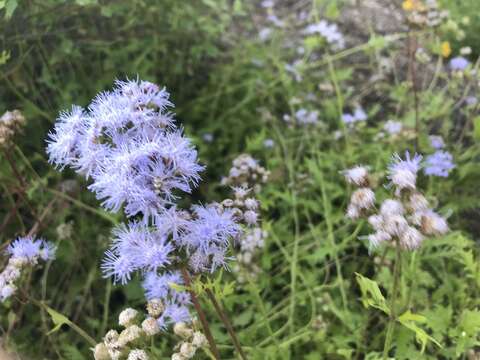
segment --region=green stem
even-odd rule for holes
[[[390,314],[384,346],[383,355],[383,359],[386,360],[388,359],[388,353],[390,349],[393,337],[395,326],[396,318],[395,305],[395,301],[397,297],[398,292],[400,275],[401,257],[401,248],[399,245],[398,240],[396,243],[396,256],[394,266],[394,280],[391,294],[390,303]]]

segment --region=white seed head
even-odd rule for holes
[[[244,202],[246,208],[250,210],[256,210],[258,207],[258,201],[253,198],[246,198]]]
[[[92,351],[93,351],[94,357],[95,360],[110,360],[110,356],[108,350],[108,349],[104,343],[98,343]]]
[[[116,348],[108,348],[108,353],[109,355],[111,360],[120,360],[121,356],[122,358],[123,353],[120,349]]]
[[[117,331],[112,329],[107,332],[104,337],[104,342],[108,349],[109,348],[113,348],[117,346],[119,335]]]
[[[193,330],[184,322],[176,322],[173,329],[175,334],[185,339],[186,339],[190,338],[193,334]]]
[[[352,204],[349,204],[348,209],[347,207],[346,217],[352,220],[356,220],[357,219],[360,217],[360,211],[358,207]]]
[[[258,215],[255,211],[249,210],[244,212],[244,219],[247,225],[254,225],[256,224],[258,219]]]
[[[372,248],[375,248],[381,245],[383,242],[391,240],[391,235],[388,233],[384,231],[378,231],[374,233],[369,235],[368,236],[369,243]]]
[[[186,360],[186,358],[182,355],[179,353],[174,353],[171,358],[171,360]]]
[[[404,213],[404,208],[401,202],[397,200],[389,199],[385,199],[387,200],[384,200],[380,208],[380,214],[384,217],[388,217],[394,215],[403,215]]]
[[[392,173],[390,178],[391,178],[392,183],[397,187],[397,195],[399,195],[399,192],[404,189],[412,189],[412,190],[416,188],[416,174],[406,169],[397,169]]]
[[[142,329],[146,335],[151,336],[155,335],[160,332],[160,328],[158,324],[156,319],[152,317],[148,317],[141,323]]]
[[[127,360],[149,360],[149,358],[147,354],[144,350],[139,349],[135,349],[130,351],[128,356]]]
[[[352,168],[345,170],[342,172],[345,177],[346,181],[351,184],[358,186],[363,186],[368,185],[368,171],[367,167],[361,166],[356,166]]]
[[[138,315],[138,311],[134,309],[130,308],[128,308],[124,310],[119,314],[119,325],[122,326],[127,327],[135,322],[135,320]]]
[[[415,212],[424,211],[428,209],[429,205],[428,201],[421,193],[415,192],[410,195],[408,205],[410,211]]]
[[[392,215],[386,218],[385,219],[383,229],[389,234],[393,236],[401,236],[403,232],[405,232],[409,226],[407,221],[403,216],[399,215]]]
[[[373,207],[374,206],[375,198],[375,193],[369,188],[362,188],[358,189],[352,194],[351,199],[351,203],[359,209],[369,209]]]
[[[382,216],[378,215],[372,215],[368,217],[368,221],[371,226],[377,231],[381,230],[383,226],[383,220]]]
[[[152,299],[147,303],[147,307],[146,308],[149,315],[155,318],[157,318],[164,312],[165,308],[165,307],[161,299]]]
[[[193,357],[195,355],[196,351],[196,347],[189,342],[184,342],[180,347],[180,354],[186,358],[189,359]]]
[[[122,347],[138,339],[144,335],[143,331],[142,330],[139,326],[135,325],[131,325],[128,327],[120,333],[118,340],[118,344]]]
[[[207,340],[204,334],[198,331],[195,331],[193,335],[192,344],[198,348],[205,346],[206,346],[207,342]]]
[[[408,250],[414,250],[420,247],[421,243],[422,243],[424,238],[422,234],[415,228],[409,226],[401,235],[399,238],[400,240],[400,245],[404,248]]]
[[[426,211],[422,213],[420,223],[421,230],[424,234],[429,235],[438,236],[446,234],[449,230],[448,224],[444,218],[433,211],[431,209],[430,211]]]

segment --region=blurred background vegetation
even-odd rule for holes
[[[303,10],[308,14],[305,22],[284,28],[272,26],[271,11],[254,0],[125,0],[113,1],[85,0],[1,0],[0,5],[0,102],[2,111],[20,109],[28,120],[22,135],[17,136],[10,154],[15,160],[16,171],[2,156],[0,166],[0,237],[2,244],[28,231],[42,218],[39,234],[59,244],[58,259],[40,271],[29,274],[25,291],[66,316],[99,341],[125,306],[143,307],[143,293],[137,281],[123,288],[102,278],[98,267],[116,217],[99,210],[98,201],[85,188],[87,184],[71,171],[58,172],[49,165],[45,154],[45,139],[59,112],[75,103],[84,107],[97,92],[111,88],[114,79],[139,78],[165,86],[171,94],[177,117],[199,149],[201,162],[208,166],[203,184],[193,196],[200,201],[221,199],[225,192],[219,184],[220,177],[228,172],[233,157],[248,150],[272,172],[272,178],[261,198],[270,240],[260,261],[264,273],[257,283],[241,287],[223,300],[244,344],[253,359],[380,359],[384,319],[363,307],[354,275],[355,271],[387,285],[391,280],[390,268],[375,263],[358,236],[368,234],[365,224],[355,227],[345,222],[344,213],[349,194],[338,171],[360,162],[382,171],[392,154],[412,147],[412,138],[381,142],[375,138],[384,121],[392,117],[413,128],[413,105],[405,62],[405,37],[392,38],[364,22],[364,33],[357,32],[348,15],[348,8],[362,8],[362,1],[330,0],[276,1],[275,16],[287,22]],[[478,259],[478,141],[479,137],[477,109],[458,107],[456,102],[470,78],[451,81],[441,72],[434,87],[423,87],[420,96],[423,124],[420,142],[425,151],[431,129],[448,139],[458,165],[450,179],[424,181],[429,193],[450,214],[449,223],[454,232],[435,244],[429,244],[417,259],[418,267],[405,265],[405,284],[417,279],[411,307],[428,316],[427,329],[444,347],[428,346],[426,354],[421,354],[413,332],[403,329],[398,332],[397,359],[466,359],[479,346],[480,310],[480,283]],[[32,302],[23,299],[0,306],[0,333],[6,346],[33,359],[91,359],[88,343],[67,327],[48,335],[53,325],[48,315]],[[458,38],[458,31],[424,35],[431,48],[448,39],[455,54],[464,46],[472,47],[471,59],[475,61],[480,49],[480,19],[477,0],[441,1],[465,36]],[[298,39],[298,27],[321,19],[337,22],[347,37],[347,49],[335,52],[317,38]],[[340,115],[360,103],[368,110],[369,124],[343,142],[333,137],[334,131],[341,130]],[[322,125],[308,131],[285,126],[282,115],[295,113],[300,97],[299,103],[320,111]],[[228,359],[233,357],[232,348],[220,322],[213,320],[214,335]],[[155,344],[156,358],[169,358],[174,341],[167,335]],[[296,42],[306,49],[295,77],[288,69],[296,55]],[[384,76],[382,68],[384,58],[392,59],[397,71]],[[259,33],[268,26],[275,30],[266,42]],[[425,75],[438,63],[436,57],[425,66]],[[274,148],[264,148],[265,139],[274,139]],[[391,1],[401,14],[401,1]]]

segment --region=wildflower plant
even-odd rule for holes
[[[7,265],[0,274],[0,301],[4,302],[17,292],[18,284],[22,275],[28,268],[32,268],[36,266],[41,262],[46,262],[55,258],[56,247],[53,244],[42,239],[37,239],[32,236],[28,236],[24,237],[20,237],[13,241],[7,248],[6,253],[10,256]]]
[[[347,182],[358,188],[351,195],[346,216],[352,220],[367,218],[369,224],[375,232],[367,236],[370,251],[386,245],[394,248],[396,255],[394,267],[393,281],[390,303],[378,307],[390,315],[384,345],[383,358],[386,359],[390,350],[396,320],[403,324],[405,314],[398,316],[396,312],[396,300],[399,289],[400,268],[402,260],[402,251],[414,251],[420,248],[423,242],[428,238],[443,236],[450,232],[446,219],[432,209],[427,199],[417,186],[417,177],[422,164],[422,156],[417,154],[411,155],[406,151],[404,159],[395,153],[388,168],[388,176],[389,182],[386,186],[392,193],[391,197],[384,200],[377,209],[376,204],[376,197],[372,185],[372,180],[367,167],[359,166],[344,171],[343,173]],[[368,280],[357,274],[358,280],[363,292],[368,291]],[[422,340],[424,350],[427,339],[437,343],[435,339],[424,336]]]
[[[189,286],[189,274],[212,273],[219,268],[226,267],[228,257],[227,253],[231,240],[239,236],[240,232],[233,210],[224,208],[218,204],[194,205],[189,209],[180,209],[176,203],[182,193],[190,193],[198,184],[204,167],[198,163],[197,153],[189,140],[175,123],[168,92],[147,81],[134,80],[130,81],[117,81],[113,90],[100,93],[86,109],[76,106],[59,116],[53,132],[49,134],[47,149],[50,161],[62,170],[67,165],[93,182],[88,187],[102,202],[102,206],[108,211],[117,212],[122,208],[129,221],[114,228],[112,245],[106,252],[101,267],[105,277],[112,277],[115,283],[127,284],[137,272],[143,279],[143,286],[148,299],[162,299],[163,309],[157,320],[160,330],[179,322],[192,322],[189,307],[194,300],[187,291],[172,288],[172,284]]]

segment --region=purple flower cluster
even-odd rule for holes
[[[155,84],[144,81],[117,81],[113,91],[101,93],[92,101],[87,110],[74,106],[70,113],[62,113],[55,126],[55,132],[49,135],[47,151],[51,162],[62,168],[68,165],[94,182],[88,187],[103,201],[102,205],[108,210],[116,212],[122,208],[131,221],[114,229],[112,246],[106,253],[101,267],[106,277],[113,277],[114,281],[124,284],[131,280],[135,273],[140,273],[144,278],[143,286],[149,299],[158,298],[164,303],[165,309],[158,321],[160,327],[190,318],[188,308],[190,298],[187,292],[173,290],[171,284],[183,284],[179,268],[186,265],[191,272],[215,271],[219,267],[226,265],[229,241],[238,235],[240,228],[234,219],[233,211],[224,209],[219,205],[193,206],[189,212],[176,207],[179,192],[190,193],[200,180],[200,172],[205,168],[197,163],[197,153],[189,141],[175,125],[173,114],[167,110],[173,106],[168,100],[169,94]]]
[[[12,296],[17,291],[17,284],[22,274],[23,270],[27,267],[34,267],[40,260],[44,261],[53,260],[55,256],[56,248],[53,244],[41,239],[36,239],[30,236],[25,237],[20,237],[11,243],[7,248],[6,252],[10,257],[6,266],[0,274],[0,301],[4,301]]]
[[[449,173],[455,166],[453,160],[453,156],[449,152],[444,150],[445,143],[442,137],[437,135],[430,135],[429,137],[431,146],[436,150],[434,153],[426,157],[423,170],[426,176],[431,176],[448,177]]]
[[[425,162],[425,166],[424,171],[425,175],[430,176],[448,177],[449,173],[455,166],[452,155],[448,151],[437,150],[434,154],[427,156]]]
[[[145,219],[159,214],[176,199],[175,191],[190,192],[200,179],[199,173],[204,168],[197,163],[197,153],[189,141],[175,125],[172,113],[167,110],[174,105],[168,101],[169,93],[152,83],[144,81],[117,81],[113,91],[100,93],[92,102],[86,110],[74,105],[71,111],[62,113],[57,120],[54,132],[49,134],[47,150],[51,162],[62,168],[68,165],[88,178],[92,178],[93,182],[89,187],[103,201],[102,205],[108,210],[116,212],[123,206],[128,217],[142,213]]]
[[[365,112],[362,107],[358,107],[354,110],[353,114],[347,113],[343,114],[342,117],[342,121],[347,125],[351,125],[357,122],[363,121],[367,121],[368,116]]]

